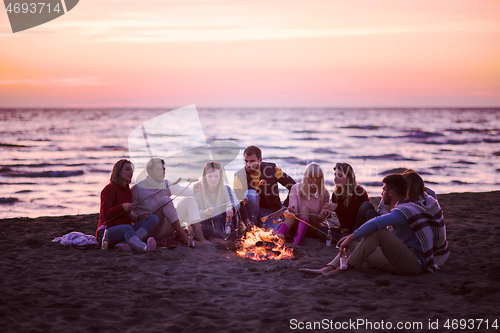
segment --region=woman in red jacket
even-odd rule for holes
[[[133,174],[133,168],[132,163],[128,160],[123,159],[114,164],[110,179],[110,183],[104,187],[101,193],[101,198],[99,222],[96,234],[97,239],[101,244],[105,229],[108,229],[108,243],[113,244],[125,242],[134,250],[140,252],[145,252],[154,251],[156,247],[156,242],[153,237],[148,237],[158,224],[159,221],[156,215],[146,215],[140,216],[139,222],[133,225],[129,215],[134,206],[132,202],[132,194],[129,185],[131,182]],[[147,239],[146,243],[143,241]]]

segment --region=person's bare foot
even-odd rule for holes
[[[343,272],[344,271],[339,268],[341,267],[337,268],[328,272],[322,274],[326,276],[331,276],[339,274]]]
[[[323,274],[322,269],[311,269],[305,268],[301,268],[298,270],[307,274],[315,275],[319,275]]]
[[[202,245],[206,245],[211,243],[207,240],[208,239],[203,238],[199,238],[195,240]]]
[[[327,266],[321,269],[314,269],[302,268],[298,270],[309,274],[315,274],[319,275],[322,274],[326,274],[335,269],[335,267],[333,266]]]

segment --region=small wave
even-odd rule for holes
[[[18,194],[23,193],[29,193],[34,191],[30,190],[21,190],[14,193]]]
[[[217,141],[239,141],[239,139],[229,137],[227,138],[223,138],[217,139]],[[211,141],[215,141],[216,140],[211,140]],[[208,140],[207,141],[208,143]]]
[[[370,159],[383,160],[404,161],[419,161],[419,159],[409,158],[404,157],[398,154],[386,154],[382,155],[371,155],[355,156],[351,156],[351,158],[356,159]]]
[[[488,143],[500,143],[500,140],[490,139],[483,139],[483,142]]]
[[[448,129],[448,131],[459,134],[465,133],[484,134],[489,134],[493,132],[496,132],[496,130],[484,129],[467,128],[464,128],[460,129]]]
[[[458,180],[452,180],[451,183],[456,184],[470,184],[472,183],[465,182]]]
[[[11,204],[17,202],[19,202],[19,199],[14,197],[0,197],[0,204]]]
[[[349,126],[339,127],[341,128],[348,129],[352,129],[369,130],[377,130],[381,128],[381,126],[369,125],[363,126],[355,125],[351,125]]]
[[[496,152],[491,153],[495,156],[500,156],[500,151],[498,151]]]
[[[120,146],[106,145],[108,146],[102,146],[102,148],[106,150],[117,151],[126,151],[130,150],[126,147]]]
[[[107,146],[97,147],[92,147],[82,148],[82,151],[87,151],[91,152],[96,151],[128,151],[128,148],[121,146],[105,145]]]
[[[431,132],[421,131],[408,131],[409,134],[401,137],[407,138],[424,139],[431,137],[439,137],[444,136],[444,134]]]
[[[93,169],[90,169],[89,172],[92,173],[110,173],[110,170]]]
[[[477,140],[447,140],[443,142],[434,141],[424,142],[425,144],[436,145],[457,145],[476,144],[481,143],[481,141]]]
[[[297,133],[310,134],[314,134],[319,133],[318,131],[314,130],[295,130],[297,131],[293,131],[293,133]]]
[[[262,145],[259,147],[263,150],[292,150],[297,148],[295,147],[277,146],[270,146]]]
[[[16,177],[39,178],[56,178],[69,177],[82,175],[85,173],[81,170],[77,170],[75,171],[55,171],[33,172],[23,172],[17,171],[9,172],[5,174],[3,174],[3,176],[10,177]]]
[[[68,167],[83,166],[87,164],[83,163],[75,163],[71,164],[57,163],[39,163],[23,164],[20,163],[16,164],[7,164],[2,166],[7,167],[29,167],[36,168],[40,167],[57,166],[64,166]]]
[[[306,138],[295,138],[292,140],[305,141],[312,141],[321,140],[318,138],[308,137]]]
[[[7,167],[4,167],[0,168],[0,173],[9,172],[13,171],[12,170],[11,168]]]
[[[0,143],[0,147],[13,148],[27,148],[30,146],[16,144]]]
[[[452,162],[458,164],[462,164],[473,165],[477,163],[474,162],[462,160],[458,160],[460,161]]]
[[[313,153],[322,154],[337,154],[337,153],[331,150],[322,148],[318,148],[313,150]]]
[[[62,209],[67,208],[66,206],[58,205],[46,205],[43,207],[50,209]]]

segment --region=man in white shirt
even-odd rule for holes
[[[200,222],[201,220],[196,202],[192,196],[203,190],[203,185],[199,182],[195,184],[193,188],[185,188],[177,184],[171,184],[165,177],[165,163],[163,159],[153,158],[147,164],[147,178],[138,183],[131,188],[134,203],[138,203],[134,206],[133,213],[129,216],[134,220],[140,220],[146,216],[153,214],[157,215],[159,219],[159,223],[152,235],[155,239],[160,240],[167,237],[176,231],[186,245],[194,247],[194,243],[191,243],[186,233],[182,227],[180,221],[192,225],[198,241],[206,242],[201,229]],[[175,208],[170,195],[179,195],[184,197]]]

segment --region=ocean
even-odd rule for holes
[[[278,108],[244,109],[240,108],[211,109],[190,107],[182,127],[172,122],[171,109],[45,109],[0,109],[0,120],[2,131],[0,135],[0,218],[52,216],[95,213],[99,211],[100,190],[108,183],[113,163],[122,158],[132,158],[136,167],[148,157],[147,151],[170,161],[167,171],[167,179],[175,180],[188,167],[186,161],[180,162],[175,157],[188,155],[197,147],[206,143],[227,145],[227,154],[217,154],[210,148],[211,158],[225,159],[223,164],[231,185],[234,172],[243,166],[242,150],[252,144],[261,147],[264,160],[273,162],[299,182],[305,167],[310,162],[318,162],[324,170],[328,189],[333,189],[333,167],[336,162],[346,162],[353,165],[358,183],[365,187],[371,196],[380,196],[382,178],[387,174],[411,168],[420,173],[428,186],[438,193],[499,190],[500,183],[500,109],[462,108],[411,109],[407,108],[394,109]],[[134,145],[142,134],[150,146],[139,153]],[[189,176],[201,173],[201,164],[193,163]],[[144,123],[143,131],[138,131]]]

